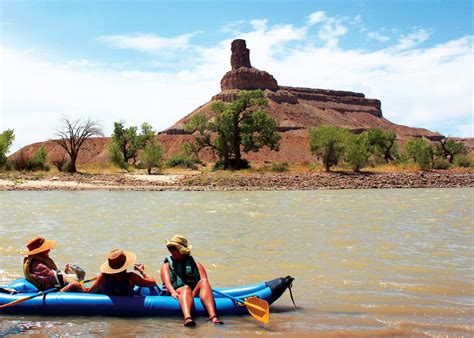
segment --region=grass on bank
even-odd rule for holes
[[[271,161],[264,161],[262,162],[252,162],[250,169],[235,171],[244,175],[254,173],[321,173],[325,172],[322,164],[316,162],[302,163],[291,163]],[[122,175],[126,174],[135,175],[147,175],[146,169],[141,169],[130,166],[128,171],[117,167],[109,163],[87,163],[77,165],[79,174],[92,175]],[[59,171],[55,166],[49,166],[49,170],[27,171],[10,170],[8,171],[0,171],[0,179],[9,179],[14,180],[26,178],[30,180],[41,180],[56,176],[67,175],[69,174]],[[154,170],[152,174],[171,175],[195,175],[213,173],[220,175],[224,175],[229,172],[221,170],[217,171],[213,170],[214,163],[202,163],[197,168],[193,169],[177,167],[158,169]],[[360,173],[390,173],[417,172],[421,171],[420,167],[415,163],[411,162],[405,162],[401,163],[379,164],[362,168]],[[459,173],[474,173],[474,167],[461,167],[451,166],[447,171]],[[342,164],[331,168],[331,172],[338,173],[354,173],[348,165]],[[428,171],[445,171],[432,169]]]

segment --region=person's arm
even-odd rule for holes
[[[136,264],[135,266],[135,270],[140,271],[138,272],[142,275],[140,276],[134,273],[130,273],[131,278],[130,279],[133,285],[137,285],[143,287],[152,287],[156,286],[156,282],[154,278],[147,273],[145,272],[145,268],[143,264]]]
[[[101,273],[90,288],[85,288],[85,292],[88,293],[98,293],[101,289],[104,282],[104,279],[102,274]]]
[[[179,294],[173,287],[171,282],[170,271],[170,267],[169,263],[164,263],[161,269],[161,278],[167,290],[174,299],[178,299],[179,298]]]
[[[51,269],[44,264],[35,260],[36,261],[32,263],[30,270],[32,275],[39,279],[40,281],[55,285],[57,284],[56,274],[54,270]]]
[[[206,270],[205,270],[204,266],[200,263],[197,263],[196,261],[197,266],[200,276],[201,279],[206,278],[204,279],[208,279]]]

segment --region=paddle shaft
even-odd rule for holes
[[[242,304],[243,304],[265,312],[265,309],[262,308],[256,305],[249,303],[245,301],[232,296],[213,289],[213,292],[223,296],[231,299]]]
[[[45,295],[54,291],[56,291],[60,289],[62,287],[55,287],[44,291],[40,291],[37,293],[33,295],[22,298],[11,302],[6,304],[0,305],[0,309],[6,307],[15,305],[29,300],[42,295]],[[96,279],[98,278],[96,277],[90,279],[85,281],[84,283],[87,283]]]

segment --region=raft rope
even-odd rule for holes
[[[294,306],[295,310],[297,307],[294,300],[292,292],[292,286],[293,288],[292,282],[288,287],[288,289],[290,293],[290,297]]]

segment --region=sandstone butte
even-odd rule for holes
[[[167,158],[179,152],[182,142],[192,140],[193,136],[185,132],[184,126],[196,113],[202,112],[211,118],[213,114],[209,108],[214,100],[229,102],[235,98],[239,90],[248,90],[261,89],[269,103],[266,113],[276,120],[278,130],[281,134],[280,150],[275,152],[263,147],[258,153],[244,154],[244,157],[252,161],[273,161],[293,163],[308,163],[313,160],[309,149],[308,128],[324,124],[330,124],[349,129],[357,134],[374,126],[396,132],[398,141],[402,142],[411,137],[425,137],[434,142],[445,137],[441,134],[421,128],[413,128],[393,123],[383,117],[380,100],[368,98],[362,93],[348,91],[281,86],[270,73],[251,67],[249,48],[247,49],[245,40],[237,39],[231,43],[231,70],[224,75],[221,81],[221,92],[212,97],[210,101],[202,105],[166,129],[158,133],[157,138],[162,144]],[[79,156],[78,163],[108,163],[109,136],[89,139]],[[24,147],[11,156],[16,158],[21,152],[29,158],[36,151],[43,143],[48,153],[48,160],[52,161],[63,156],[63,150],[52,141],[34,143]],[[205,151],[200,154],[204,160],[215,161],[212,152]],[[474,139],[462,139],[473,151]]]

